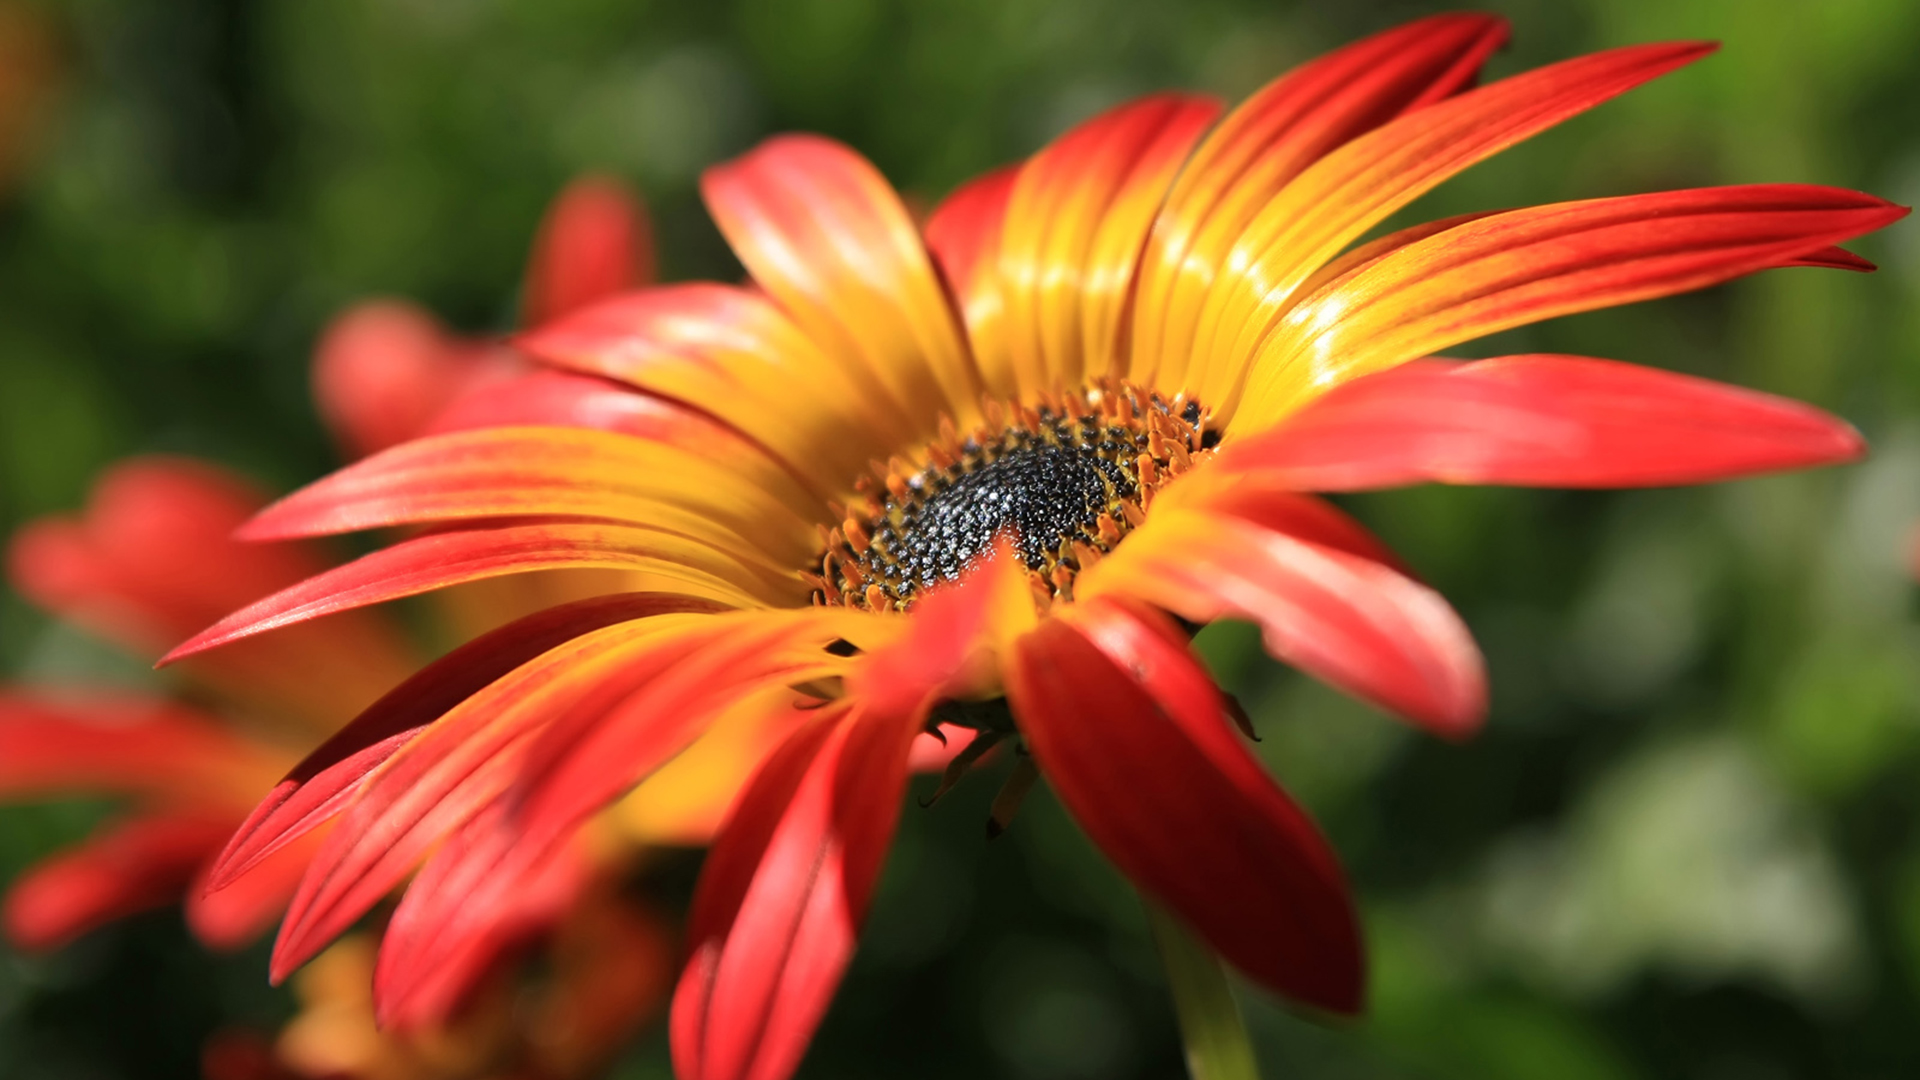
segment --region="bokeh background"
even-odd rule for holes
[[[1365,1022],[1326,1028],[1245,995],[1267,1076],[1317,1078],[1890,1078],[1920,1075],[1920,613],[1909,572],[1910,528],[1920,517],[1920,228],[1909,221],[1857,245],[1881,273],[1786,270],[1710,293],[1568,319],[1478,343],[1462,354],[1547,350],[1613,355],[1811,399],[1857,422],[1876,449],[1860,467],[1704,489],[1610,495],[1432,487],[1348,501],[1464,613],[1487,651],[1496,698],[1485,734],[1465,745],[1438,744],[1267,661],[1241,627],[1209,630],[1208,655],[1259,721],[1262,754],[1327,827],[1359,887],[1372,944],[1373,1008]],[[80,504],[91,475],[119,455],[158,450],[207,455],[282,490],[321,473],[332,459],[306,393],[310,348],[331,313],[372,293],[413,296],[472,333],[511,326],[523,256],[544,202],[575,172],[597,168],[624,178],[652,204],[667,278],[738,274],[694,194],[699,170],[780,129],[814,129],[847,140],[926,201],[1127,95],[1170,86],[1241,95],[1299,59],[1438,6],[1358,0],[708,0],[0,1],[0,526]],[[802,1076],[1100,1080],[1180,1075],[1171,1013],[1137,904],[1043,792],[1001,841],[981,839],[992,783],[975,779],[931,811],[909,810],[861,953]],[[1476,168],[1418,204],[1408,217],[1705,183],[1810,180],[1920,202],[1920,4],[1900,0],[1507,0],[1516,40],[1491,66],[1500,75],[1604,46],[1672,37],[1721,38],[1724,52]],[[0,952],[0,1078],[192,1077],[210,1030],[273,1026],[291,1005],[265,985],[262,950],[211,959],[190,944],[175,911],[132,919],[50,957]],[[13,680],[154,678],[8,595],[0,603],[0,665]],[[86,832],[102,808],[69,802],[0,811],[0,877]],[[664,1043],[636,1042],[618,1075],[666,1078]]]

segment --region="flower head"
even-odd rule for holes
[[[785,1076],[797,1063],[845,967],[896,821],[914,740],[971,730],[976,748],[1017,738],[1093,841],[1140,887],[1258,983],[1336,1013],[1360,1007],[1363,976],[1356,920],[1333,853],[1240,741],[1237,712],[1188,649],[1188,627],[1227,616],[1257,622],[1271,654],[1444,735],[1466,734],[1486,708],[1481,658],[1460,619],[1355,522],[1312,494],[1428,481],[1608,487],[1693,482],[1850,460],[1862,446],[1846,424],[1800,404],[1609,360],[1529,355],[1468,363],[1422,359],[1457,343],[1542,318],[1701,288],[1766,268],[1861,263],[1833,246],[1905,213],[1866,194],[1794,185],[1719,188],[1579,202],[1449,219],[1357,244],[1376,224],[1456,171],[1710,51],[1688,43],[1611,50],[1472,88],[1506,27],[1494,17],[1453,14],[1388,31],[1286,73],[1229,113],[1208,97],[1159,94],[1095,117],[1023,163],[963,186],[920,229],[880,174],[850,149],[813,136],[781,136],[706,174],[704,196],[753,283],[672,285],[618,296],[520,336],[519,346],[554,369],[623,384],[662,419],[645,434],[535,425],[453,433],[397,446],[278,503],[247,526],[261,540],[401,525],[435,527],[226,618],[175,653],[184,657],[312,616],[494,576],[562,566],[623,567],[638,590],[532,615],[415,677],[282,786],[235,841],[222,881],[324,820],[336,820],[297,895],[274,962],[285,974],[425,859],[402,904],[427,925],[467,902],[450,881],[508,890],[601,806],[669,764],[710,725],[756,716],[782,738],[732,812],[703,873],[671,1028],[682,1080]],[[429,961],[415,943],[388,941],[396,970]]]

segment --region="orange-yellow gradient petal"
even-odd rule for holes
[[[340,470],[266,508],[246,526],[241,535],[259,540],[334,533],[396,525],[508,517],[578,517],[629,523],[667,530],[749,558],[755,553],[789,565],[801,565],[814,550],[809,497],[771,462],[756,473],[742,474],[730,462],[716,461],[683,448],[584,429],[527,427],[464,431],[414,440]]]
[[[1223,106],[1214,98],[1162,93],[1122,105],[1071,130],[1027,162],[1013,185],[1000,235],[997,267],[1005,319],[1004,332],[1020,393],[1028,398],[1041,391],[1081,385],[1088,377],[1117,373],[1119,333],[1142,243],[1177,169]]]
[[[1543,206],[1476,218],[1396,249],[1355,269],[1294,306],[1261,347],[1239,423],[1254,430],[1271,424],[1300,403],[1348,379],[1410,360],[1463,341],[1557,315],[1649,299],[1717,284],[1876,229],[1905,215],[1906,210],[1854,191],[1801,185],[1758,185],[1671,192]]]
[[[886,385],[901,409],[926,434],[943,410],[965,426],[977,416],[980,381],[915,224],[889,184],[871,164],[846,146],[815,136],[791,135],[771,139],[743,157],[708,170],[701,187],[713,217],[756,282],[784,306],[821,347],[858,358]]]
[[[1266,333],[1297,297],[1297,287],[1349,243],[1398,208],[1463,169],[1572,116],[1705,55],[1713,46],[1695,43],[1627,47],[1586,56],[1526,72],[1402,116],[1335,149],[1306,168],[1233,235],[1200,310],[1185,384],[1222,417],[1231,413],[1238,388]]]
[[[916,425],[894,402],[878,378],[862,364],[819,345],[769,298],[746,288],[696,282],[624,294],[519,336],[518,347],[548,364],[617,380],[714,417],[766,450],[807,481],[813,493],[837,493],[871,458],[884,457],[915,433]]]
[[[1507,38],[1506,21],[1486,14],[1452,14],[1432,17],[1389,30],[1326,55],[1278,77],[1233,110],[1198,148],[1170,191],[1143,255],[1134,315],[1131,378],[1177,393],[1188,369],[1202,303],[1217,279],[1242,272],[1232,259],[1241,236],[1258,213],[1294,178],[1326,152],[1405,111],[1445,97],[1472,83],[1483,60]]]

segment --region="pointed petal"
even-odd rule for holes
[[[529,750],[515,785],[520,842],[530,850],[550,845],[685,751],[721,714],[736,704],[757,714],[791,715],[791,685],[838,675],[849,667],[848,660],[826,651],[826,646],[842,636],[840,626],[874,617],[838,609],[810,608],[790,612],[760,613],[737,622],[611,707],[573,710],[555,717]],[[709,797],[730,803],[734,792],[712,792]],[[760,701],[762,692],[771,691],[775,700]]]
[[[1866,450],[1858,433],[1843,421],[1802,403],[1702,379],[1614,361],[1558,355],[1524,355],[1466,363],[1424,361],[1357,380],[1319,399],[1278,427],[1229,446],[1216,461],[1221,486],[1351,491],[1428,482],[1603,488],[1699,483],[1856,460]]]
[[[217,951],[235,950],[254,943],[281,917],[317,847],[317,837],[307,836],[280,849],[261,862],[255,870],[226,888],[215,891],[208,888],[209,875],[214,865],[211,860],[204,861],[185,895],[185,917],[189,929],[202,944]]]
[[[368,774],[432,721],[523,664],[582,635],[620,623],[664,614],[714,612],[719,605],[666,594],[628,593],[591,598],[537,612],[467,643],[428,665],[394,689],[307,756],[263,799],[233,836],[209,876],[209,888],[224,888],[269,854],[338,813]]]
[[[398,883],[439,840],[493,803],[509,784],[529,740],[558,712],[600,701],[610,705],[684,656],[718,615],[664,615],[590,632],[556,647],[470,697],[408,741],[370,773],[308,867],[275,945],[271,974],[277,982],[341,932]]]
[[[5,899],[4,922],[8,937],[21,949],[52,950],[104,923],[177,899],[202,863],[216,850],[231,822],[221,818],[190,814],[137,817],[112,826],[75,848],[40,863],[15,882]]]
[[[1630,47],[1589,55],[1521,74],[1403,115],[1328,152],[1291,181],[1233,236],[1197,318],[1191,353],[1195,360],[1184,385],[1223,416],[1231,412],[1239,385],[1272,326],[1298,298],[1297,288],[1334,255],[1388,215],[1453,174],[1509,146],[1712,51],[1707,44],[1681,43]]]
[[[916,428],[891,400],[878,378],[860,363],[818,345],[767,296],[745,288],[693,282],[618,295],[519,336],[515,345],[542,361],[568,370],[617,380],[720,421],[809,480],[816,491],[836,491],[871,460],[912,439]]]
[[[1189,477],[1180,484],[1164,489],[1155,500],[1155,512],[1186,510],[1241,518],[1261,528],[1385,565],[1408,577],[1415,576],[1397,555],[1359,522],[1324,499],[1306,493],[1295,487],[1264,482],[1264,478],[1212,466]]]
[[[653,591],[677,593],[738,608],[803,601],[805,589],[797,578],[783,583],[777,571],[667,531],[619,525],[543,523],[442,531],[398,542],[241,609],[176,648],[163,662],[170,662],[247,637],[339,612],[499,575],[565,568],[600,567],[631,570]]]
[[[1355,911],[1334,856],[1310,822],[1247,752],[1232,726],[1220,695],[1176,628],[1151,611],[1098,601],[1072,606],[1067,617],[1047,620],[1015,650],[1008,674],[1009,698],[1029,747],[1064,805],[1108,857],[1145,892],[1178,913],[1225,959],[1268,988],[1305,1003],[1342,1014],[1361,1008],[1364,966]]]
[[[496,806],[463,825],[415,877],[395,909],[381,942],[373,989],[377,1021],[383,1030],[424,1031],[446,1023],[484,978],[516,948],[553,929],[576,904],[592,881],[593,862],[579,844],[559,846],[526,872],[512,876],[462,873],[496,863],[497,857],[472,859],[474,846],[511,846],[515,830],[503,807]]]
[[[588,175],[572,181],[555,200],[542,223],[528,267],[525,302],[525,322],[536,326],[623,290],[651,283],[655,274],[652,231],[644,206],[625,186],[608,176]]]
[[[1236,242],[1256,216],[1295,177],[1329,151],[1404,112],[1447,97],[1471,84],[1484,60],[1507,39],[1507,24],[1496,16],[1468,13],[1433,16],[1376,34],[1283,74],[1236,107],[1198,148],[1170,192],[1142,256],[1135,308],[1130,378],[1154,383],[1170,395],[1182,388],[1203,299],[1216,278],[1236,272],[1228,260]]]
[[[240,532],[246,539],[263,540],[344,532],[395,525],[508,517],[583,517],[667,529],[738,550],[765,550],[775,562],[799,564],[814,552],[811,522],[800,515],[813,505],[782,472],[742,469],[743,462],[714,460],[681,448],[606,432],[556,427],[513,427],[462,431],[410,441],[336,472],[266,508]]]
[[[521,904],[519,883],[540,881],[556,851],[568,847],[591,816],[693,744],[720,715],[736,707],[792,715],[786,683],[820,678],[846,666],[849,660],[824,651],[849,613],[811,608],[791,614],[709,619],[693,632],[618,672],[592,693],[549,713],[531,746],[517,754],[509,789],[503,798],[471,817],[408,891],[429,890],[419,901],[422,925],[440,925],[429,913],[471,906],[484,921],[489,905],[509,909]],[[440,964],[433,951],[445,943],[402,942],[407,959],[383,960],[386,981],[402,997],[438,978],[433,972],[413,969],[413,963]],[[709,792],[709,797],[731,803],[735,790]],[[383,1011],[404,1006],[382,999],[377,1003]]]
[[[685,1080],[783,1080],[796,1068],[854,949],[855,939],[897,819],[907,776],[906,759],[914,728],[899,717],[876,712],[848,719],[834,709],[794,735],[763,767],[709,856],[689,930],[694,952],[675,994],[671,1027],[676,1073]]]
[[[1076,581],[1076,597],[1132,596],[1200,623],[1231,617],[1259,623],[1269,653],[1327,682],[1448,737],[1461,737],[1478,725],[1486,709],[1484,665],[1468,631],[1441,596],[1386,565],[1363,556],[1222,514],[1157,507],[1147,523]]]
[[[1122,318],[1146,234],[1175,175],[1195,143],[1222,110],[1215,98],[1160,93],[1122,105],[1074,128],[1029,160],[1021,169],[1008,202],[999,238],[997,272],[1012,366],[1024,397],[1056,386],[1079,386],[1089,377],[1125,373],[1119,350]]]
[[[463,341],[450,334],[433,315],[408,301],[381,300],[358,304],[332,319],[315,350],[311,376],[314,399],[323,421],[348,458],[368,455],[416,436],[442,407],[466,390],[515,373],[523,366],[505,351],[483,343]]]
[[[821,137],[791,135],[772,138],[739,159],[707,170],[700,185],[711,214],[756,282],[778,301],[822,348],[859,360],[887,387],[901,412],[928,434],[943,410],[965,428],[975,419],[980,385],[955,318],[910,215],[878,170],[851,149]]]
[[[1004,546],[959,583],[921,597],[902,637],[869,653],[847,677],[848,697],[819,710],[767,759],[732,812],[704,867],[688,926],[692,955],[675,993],[670,1028],[676,1074],[683,1080],[783,1080],[796,1068],[848,962],[898,816],[911,750],[936,699],[973,689],[1010,578],[1024,576]]]
[[[1880,199],[1846,190],[1800,185],[1755,185],[1682,191],[1536,207],[1481,217],[1393,251],[1319,290],[1289,311],[1262,348],[1238,427],[1254,431],[1331,386],[1489,333],[1555,316],[1699,289],[1784,263],[1886,225],[1907,212]]]
[[[1843,248],[1835,246],[1826,248],[1788,260],[1787,265],[1850,270],[1855,272],[1870,273],[1878,269],[1876,264]]]

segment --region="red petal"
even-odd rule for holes
[[[1696,483],[1855,460],[1865,451],[1858,433],[1842,421],[1801,403],[1724,384],[1620,362],[1570,356],[1526,355],[1461,364],[1429,360],[1358,380],[1321,398],[1275,429],[1231,445],[1217,460],[1222,484],[1338,491],[1391,487],[1428,481],[1608,488]]]
[[[1199,623],[1237,616],[1259,623],[1269,653],[1336,686],[1450,737],[1462,736],[1478,724],[1487,706],[1484,665],[1468,631],[1441,596],[1379,561],[1222,514],[1157,506],[1152,517],[1113,553],[1084,574],[1075,591],[1081,597],[1134,596]]]
[[[1362,1006],[1364,967],[1355,912],[1334,856],[1309,821],[1247,752],[1229,722],[1221,697],[1175,627],[1146,609],[1129,612],[1108,600],[1072,607],[1070,620],[1048,619],[1016,648],[1008,675],[1009,698],[1029,747],[1063,803],[1099,847],[1144,891],[1179,914],[1224,958],[1262,984],[1289,997],[1336,1013],[1354,1013]]]
[[[495,682],[436,721],[373,772],[308,869],[276,943],[273,973],[278,979],[308,958],[395,886],[428,849],[501,798],[526,767],[526,752],[550,723],[571,727],[575,717],[598,717],[621,708],[685,670],[688,660],[717,645],[739,643],[777,617],[766,612],[735,615],[663,615],[594,631],[551,650]],[[687,731],[687,743],[728,703],[760,690],[754,676],[779,675],[773,673],[735,673],[723,684],[708,684],[707,710],[668,716],[668,728]],[[815,625],[844,617],[823,608],[798,613]],[[516,847],[532,847],[516,829]],[[781,665],[778,652],[767,663]]]
[[[1870,273],[1879,269],[1875,263],[1838,246],[1826,248],[1788,260],[1785,265],[1851,270],[1855,272]]]
[[[256,808],[232,838],[209,876],[211,888],[224,888],[272,852],[336,814],[368,774],[414,736],[423,727],[480,690],[542,654],[584,634],[620,623],[660,614],[719,610],[718,606],[681,597],[648,593],[630,593],[591,598],[537,612],[471,641],[424,668],[389,693],[307,756]]]
[[[246,806],[279,765],[276,754],[239,739],[214,719],[181,706],[129,696],[93,694],[55,698],[17,693],[0,694],[0,794],[62,794],[79,792],[129,794],[227,809]]]
[[[587,176],[574,180],[556,198],[540,228],[529,266],[526,287],[526,323],[538,325],[625,289],[651,283],[655,274],[651,227],[642,204],[619,182],[604,176]]]
[[[83,845],[37,865],[15,883],[6,898],[4,916],[8,937],[21,948],[39,950],[55,949],[105,922],[177,899],[202,863],[217,849],[231,822],[218,817],[187,815],[142,817],[125,821],[89,839]]]
[[[503,799],[470,820],[409,889],[408,900],[418,906],[418,926],[434,926],[443,935],[448,911],[473,909],[483,921],[495,919],[490,907],[508,911],[522,904],[520,883],[541,880],[556,849],[564,848],[587,818],[666,763],[696,740],[720,713],[769,687],[822,677],[848,662],[825,651],[846,614],[815,609],[789,615],[709,620],[693,634],[628,667],[573,704],[551,709],[531,749],[516,754],[511,789]],[[436,952],[448,942],[403,941],[403,957],[382,959],[383,978],[402,999],[438,979]],[[381,1011],[407,1008],[400,1000],[376,1002]],[[714,798],[730,803],[733,791],[715,791]]]
[[[593,863],[579,845],[560,845],[527,870],[512,876],[470,873],[499,863],[498,855],[473,858],[475,846],[511,846],[516,828],[499,806],[460,829],[413,880],[394,912],[383,937],[375,974],[374,1000],[379,1025],[385,1030],[418,1031],[443,1025],[485,977],[519,947],[554,928],[574,906],[592,880]]]
[[[538,850],[573,831],[592,815],[675,757],[704,732],[718,712],[771,684],[781,689],[781,700],[770,707],[773,716],[789,708],[785,686],[830,676],[848,666],[824,648],[839,636],[833,624],[843,620],[821,608],[788,613],[762,613],[742,620],[610,708],[577,709],[555,717],[529,751],[516,782],[517,826],[523,846]],[[716,796],[730,801],[731,792]]]
[[[1400,114],[1452,95],[1472,83],[1486,57],[1507,39],[1507,23],[1498,17],[1471,13],[1434,16],[1382,32],[1285,73],[1238,105],[1201,144],[1171,190],[1141,260],[1134,326],[1133,378],[1161,375],[1160,386],[1176,391],[1194,341],[1201,298],[1217,277],[1230,274],[1229,252],[1259,211],[1306,167],[1336,147]]]
[[[190,459],[147,457],[124,461],[104,473],[95,485],[82,519],[44,518],[17,533],[10,549],[10,572],[15,587],[38,604],[140,652],[155,652],[225,611],[318,571],[324,565],[301,548],[263,549],[233,541],[230,534],[267,501],[259,491],[230,473]]]
[[[709,855],[689,929],[694,954],[674,996],[671,1030],[676,1072],[683,1080],[784,1080],[797,1066],[848,961],[897,818],[907,775],[907,749],[915,730],[900,717],[875,712],[848,719],[836,709],[797,733],[763,766]]]
[[[331,321],[316,350],[312,372],[313,391],[320,415],[350,458],[380,451],[417,435],[442,408],[464,390],[513,373],[521,366],[506,351],[453,338],[430,313],[404,301],[373,301],[350,308]]]
[[[562,644],[493,683],[426,728],[371,773],[310,864],[276,942],[270,974],[277,982],[336,936],[403,879],[436,842],[493,803],[507,786],[530,738],[557,713],[573,707],[611,706],[684,657],[716,616],[664,616],[607,627]]]
[[[738,802],[708,857],[688,924],[692,956],[675,993],[670,1028],[676,1071],[681,1080],[784,1080],[798,1064],[847,964],[899,812],[910,752],[934,700],[971,687],[1009,579],[1025,576],[1003,547],[960,584],[932,592],[918,602],[902,637],[868,654],[848,676],[848,697],[823,709],[766,760]]]
[[[1262,347],[1238,424],[1253,431],[1334,385],[1489,333],[1559,315],[1699,289],[1781,264],[1904,217],[1906,210],[1857,192],[1800,185],[1757,185],[1673,192],[1536,207],[1481,217],[1394,250],[1306,298],[1287,315]]]
[[[1235,473],[1228,477],[1225,470],[1214,471],[1210,465],[1209,472],[1225,482],[1182,485],[1177,491],[1167,489],[1155,504],[1167,508],[1193,509],[1241,518],[1264,529],[1383,564],[1408,577],[1415,575],[1388,546],[1352,517],[1325,500],[1297,490],[1249,481],[1243,474]]]
[[[185,897],[186,924],[200,942],[215,950],[233,950],[252,943],[270,928],[284,912],[315,849],[317,838],[307,838],[306,842],[290,844],[261,861],[253,871],[217,892],[208,886],[214,862],[204,863]]]
[[[135,458],[116,466],[100,477],[82,519],[42,519],[17,533],[10,552],[13,577],[21,591],[58,613],[143,655],[153,656],[233,608],[320,571],[325,565],[303,546],[264,547],[237,542],[230,534],[265,501],[252,487],[220,469],[187,459]],[[282,641],[242,649],[195,663],[188,674],[207,685],[257,708],[330,728],[405,675],[409,650],[391,627],[367,614],[301,630]]]
[[[725,553],[661,530],[609,524],[543,523],[444,531],[401,541],[259,601],[223,619],[173,650],[162,662],[169,663],[250,636],[328,615],[484,578],[550,569],[605,567],[641,572],[658,591],[677,592],[734,607],[796,599],[803,587],[796,577],[782,589],[771,569],[751,566]]]

